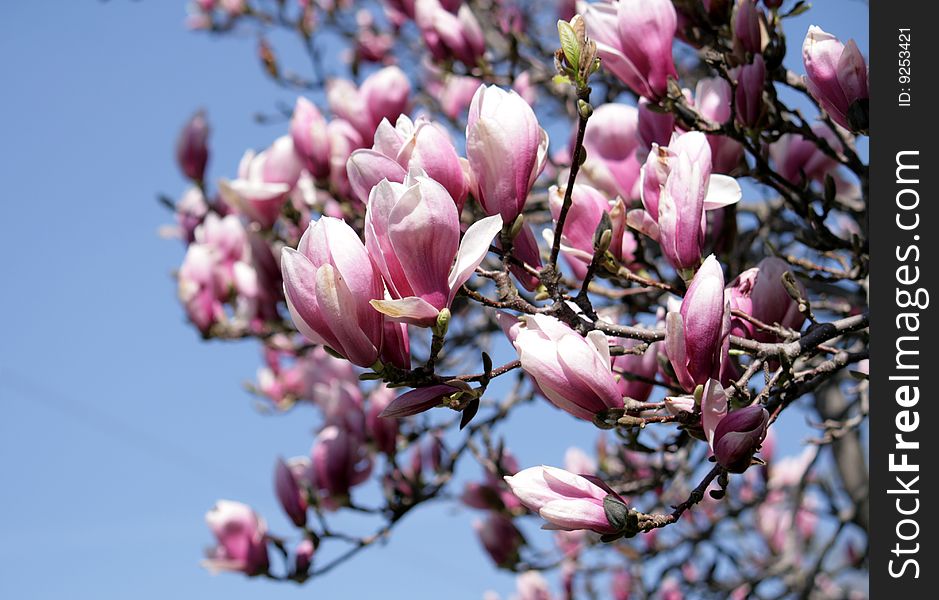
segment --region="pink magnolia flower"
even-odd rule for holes
[[[238,178],[230,181],[222,180],[219,185],[219,190],[224,201],[258,222],[263,227],[268,228],[272,226],[279,216],[288,195],[298,182],[303,166],[295,151],[292,139],[288,136],[280,137],[267,149],[258,154],[251,151],[246,152],[239,166]]]
[[[209,211],[209,207],[201,190],[197,187],[192,187],[187,190],[182,197],[176,204],[176,218],[179,237],[188,244],[194,241],[196,228],[200,225]]]
[[[383,0],[382,3],[389,18],[396,27],[400,27],[403,23],[409,19],[414,19],[415,0]]]
[[[393,419],[418,414],[441,404],[444,398],[464,390],[445,384],[440,384],[424,387],[416,388],[397,397],[389,403],[379,415],[380,418]]]
[[[720,124],[727,122],[731,114],[731,101],[732,91],[730,85],[725,79],[719,77],[701,78],[695,87],[694,100],[695,107],[707,118]]]
[[[576,417],[590,421],[598,414],[609,408],[623,408],[623,403],[611,367],[608,339],[601,331],[592,331],[584,338],[554,317],[539,314],[526,317],[525,324],[518,329],[514,342],[523,370],[533,378],[541,391],[553,404]]]
[[[310,539],[303,539],[297,543],[294,548],[293,555],[294,561],[293,574],[299,576],[307,574],[312,564],[313,556],[315,552],[315,547],[313,543]]]
[[[814,463],[818,450],[816,446],[808,445],[797,455],[784,457],[769,463],[767,488],[771,490],[778,490],[799,485],[808,475],[810,466]],[[766,454],[764,449],[764,459]]]
[[[729,600],[746,600],[750,597],[751,589],[749,584],[742,584],[731,591],[729,598]]]
[[[666,396],[664,399],[664,404],[668,414],[675,416],[683,412],[694,412],[695,406],[694,398],[690,396]]]
[[[304,527],[307,521],[307,503],[305,495],[299,483],[287,463],[282,459],[278,458],[275,467],[275,493],[284,511],[293,523],[298,527]]]
[[[524,34],[529,23],[527,15],[515,4],[510,1],[497,0],[494,4],[496,21],[500,32],[504,35],[509,36],[516,36]]]
[[[178,276],[178,293],[190,319],[205,335],[213,324],[227,319],[223,307],[234,295],[234,316],[239,325],[250,325],[257,320],[274,316],[279,295],[262,291],[261,284],[271,284],[276,289],[276,278],[269,278],[266,268],[264,252],[269,252],[266,247],[253,249],[243,223],[236,215],[230,215],[220,218],[217,213],[209,213],[194,232],[194,242],[189,246]]]
[[[188,248],[178,274],[178,296],[184,307],[188,318],[204,335],[208,333],[212,325],[224,319],[223,296],[214,273],[216,262],[211,248],[202,244],[191,244]]]
[[[248,231],[248,258],[243,266],[235,264],[236,283],[235,287],[239,294],[236,304],[236,316],[256,331],[267,321],[281,320],[278,305],[283,299],[283,283],[280,267],[269,243],[256,231]],[[239,273],[239,269],[246,272]]]
[[[503,500],[505,495],[498,485],[494,485],[487,478],[487,482],[471,482],[467,483],[460,498],[461,502],[468,507],[484,510],[503,510],[507,507]],[[511,499],[516,500],[514,495],[507,492]]]
[[[363,140],[372,139],[376,129],[384,118],[393,123],[402,114],[407,112],[410,101],[411,86],[406,74],[398,66],[387,66],[368,76],[359,87],[350,81],[341,79],[331,81],[327,86],[327,100],[334,115],[338,116],[353,125]]]
[[[217,541],[217,545],[209,553],[202,565],[213,572],[226,571],[241,572],[247,575],[257,575],[267,571],[268,561],[266,525],[249,506],[242,503],[228,500],[219,500],[206,515],[206,522]]]
[[[340,196],[358,198],[352,195],[352,190],[347,173],[347,162],[353,152],[366,146],[366,138],[356,129],[354,125],[343,119],[337,118],[329,122],[327,126],[327,133],[330,151],[329,158],[329,176],[330,182]]]
[[[596,230],[605,212],[610,215],[611,229],[611,241],[608,252],[622,265],[629,265],[634,262],[637,243],[633,234],[626,226],[626,211],[625,204],[621,198],[610,200],[599,191],[585,184],[575,184],[572,194],[572,203],[566,217],[561,243],[561,251],[577,277],[583,279],[594,254],[594,241]],[[559,217],[563,203],[564,191],[553,185],[548,194],[550,212],[555,223]],[[545,229],[543,235],[550,245],[553,241],[553,230]]]
[[[596,461],[580,448],[574,447],[570,447],[565,451],[564,460],[564,469],[569,472],[584,475],[595,475],[598,467]]]
[[[762,34],[764,18],[755,0],[737,0],[734,10],[732,22],[735,46],[744,53],[752,55],[762,53],[763,45]]]
[[[180,132],[176,148],[176,156],[178,165],[186,177],[197,182],[203,180],[209,156],[208,142],[209,128],[205,112],[200,110],[191,117]]]
[[[621,395],[640,402],[646,402],[654,388],[653,384],[630,378],[629,375],[637,375],[649,380],[654,379],[659,368],[657,356],[662,345],[659,341],[650,345],[643,354],[639,355],[629,353],[613,357],[612,362],[614,373],[619,374],[618,387]],[[638,340],[626,339],[614,339],[613,342],[628,349],[639,345]]]
[[[311,453],[311,469],[313,482],[317,489],[328,497],[332,502],[340,505],[344,503],[352,488],[366,481],[371,472],[372,462],[359,436],[337,425],[329,425],[321,430],[314,441]]]
[[[627,569],[623,568],[613,573],[611,580],[611,589],[610,591],[612,600],[629,600],[631,596],[631,592],[633,581],[631,574]]]
[[[250,259],[250,247],[248,241],[248,233],[242,221],[235,215],[220,217],[215,213],[209,213],[194,233],[195,242],[210,249],[214,262],[213,272],[222,293],[226,293],[236,285],[237,274],[236,270],[239,264],[246,265]]]
[[[637,134],[641,145],[640,150],[647,151],[655,145],[662,146],[667,146],[675,132],[675,116],[670,112],[658,112],[648,107],[652,104],[647,98],[641,97],[637,106]],[[642,155],[647,156],[647,152]]]
[[[854,40],[849,40],[847,44],[843,44],[834,36],[813,25],[809,29],[802,47],[803,61],[806,71],[805,83],[809,91],[834,121],[847,129],[854,131],[865,131],[868,126],[868,101],[869,97],[868,68]]]
[[[657,596],[657,600],[684,600],[684,596],[680,585],[676,579],[672,577],[667,577],[662,583]]]
[[[710,378],[718,376],[725,362],[729,346],[730,312],[724,301],[724,279],[720,264],[712,254],[705,261],[694,277],[682,301],[680,311],[670,311],[666,317],[665,345],[668,357],[680,385],[687,391],[693,391],[697,385],[704,385]]]
[[[406,175],[402,184],[382,180],[372,191],[366,215],[365,235],[368,251],[386,283],[391,299],[376,298],[370,303],[376,310],[395,320],[420,326],[434,326],[441,310],[449,307],[461,287],[469,278],[485,257],[493,238],[502,228],[502,218],[496,215],[482,219],[468,228],[461,243],[459,215],[455,203],[445,188],[422,172],[415,170]]]
[[[512,511],[520,506],[517,498],[510,491],[502,478],[502,473],[515,474],[520,470],[515,458],[508,450],[504,450],[499,458],[496,472],[487,468],[484,480],[480,482],[468,482],[465,487],[460,499],[463,504],[469,507],[481,510]]]
[[[312,400],[317,401],[337,385],[344,385],[358,388],[359,382],[356,370],[348,361],[337,358],[327,352],[321,345],[304,353],[302,359],[306,364],[312,380]]]
[[[566,531],[560,530],[554,534],[554,543],[566,559],[576,559],[584,548],[587,540],[587,530]]]
[[[616,529],[607,518],[603,500],[612,493],[585,478],[551,466],[529,467],[513,476],[506,476],[505,480],[513,492],[526,507],[537,513],[548,522],[543,528],[549,529],[572,530],[586,529],[602,534],[615,533]]]
[[[742,473],[750,466],[753,456],[759,449],[766,434],[769,417],[768,411],[762,405],[753,405],[729,412],[716,426],[713,436],[713,451],[718,463],[732,473]]]
[[[569,21],[577,14],[577,0],[556,0],[558,17],[560,20]]]
[[[317,107],[304,97],[298,97],[290,125],[290,133],[296,152],[303,162],[306,169],[317,179],[323,179],[329,176],[331,155],[327,122]]]
[[[395,122],[400,115],[408,111],[410,103],[411,84],[406,74],[398,66],[387,66],[376,71],[365,79],[359,89],[359,94],[363,101],[372,124],[368,135],[364,135],[365,139],[369,139],[377,126],[381,121],[386,119],[390,122]]]
[[[481,26],[469,6],[461,2],[455,12],[443,6],[440,0],[414,0],[414,17],[424,41],[432,56],[439,61],[454,58],[471,68],[476,67],[485,52],[485,39]]]
[[[530,106],[534,106],[538,98],[538,89],[532,81],[532,76],[531,71],[525,70],[518,74],[513,81],[512,85],[512,89],[522,97]]]
[[[626,200],[638,198],[641,164],[636,155],[639,145],[639,139],[637,134],[638,122],[638,110],[634,107],[619,103],[608,103],[596,108],[586,128],[583,144],[587,152],[587,158],[581,170],[597,188],[611,196],[620,196]]]
[[[513,255],[515,259],[539,271],[543,265],[540,250],[532,228],[529,224],[524,223],[513,241]],[[540,278],[513,261],[509,266],[509,270],[519,283],[528,291],[535,291],[541,284]],[[502,248],[502,239],[495,239],[496,247]]]
[[[356,14],[356,20],[358,28],[355,50],[355,57],[359,60],[367,62],[381,63],[387,59],[394,44],[394,36],[381,31],[376,27],[373,13],[366,9],[360,9]]]
[[[364,438],[366,434],[366,418],[364,406],[364,396],[356,376],[350,379],[331,378],[323,376],[321,380],[315,387],[315,402],[322,411],[324,425],[334,425],[359,438]]]
[[[519,550],[524,544],[524,539],[512,519],[502,514],[493,512],[484,520],[474,521],[473,526],[481,543],[495,565],[507,568],[516,565],[519,559]]]
[[[356,150],[351,155],[347,163],[348,177],[353,190],[361,202],[366,203],[372,190],[383,178],[394,183],[402,183],[410,169],[422,169],[428,177],[438,182],[446,189],[461,212],[468,192],[468,187],[463,165],[446,130],[425,118],[418,118],[415,123],[405,115],[401,115],[394,127],[385,119],[376,129],[373,148]]]
[[[404,366],[399,361],[406,353],[395,347],[403,344],[406,349],[406,339],[395,339],[391,333],[393,328],[386,327],[382,315],[373,308],[369,301],[385,298],[380,272],[375,268],[363,244],[348,224],[332,217],[323,217],[311,225],[301,238],[297,250],[284,248],[281,261],[287,305],[295,325],[301,333],[313,342],[325,345],[357,365],[369,367],[382,355],[388,359],[393,353],[398,359],[391,362]]]
[[[455,75],[447,75],[442,83],[438,96],[443,113],[451,119],[458,119],[470,105],[477,91],[482,85],[481,81],[474,77]]]
[[[266,366],[259,368],[257,372],[257,390],[266,397],[278,408],[284,410],[288,409],[301,400],[313,398],[313,381],[314,373],[310,366],[314,364],[305,357],[296,359],[292,364],[284,365],[278,352],[268,349],[265,353]]]
[[[699,264],[704,247],[706,226],[705,211],[723,207],[738,202],[741,197],[741,188],[734,178],[711,173],[711,149],[704,134],[696,131],[674,136],[667,148],[653,146],[642,172],[642,200],[645,211],[631,211],[628,217],[630,225],[658,241],[665,256],[674,267],[680,271],[694,269]]]
[[[755,126],[760,120],[764,114],[763,91],[766,80],[765,63],[761,54],[756,54],[751,63],[743,65],[736,71],[737,85],[735,94],[736,118],[742,124],[749,127]]]
[[[754,405],[730,411],[727,395],[720,382],[715,379],[709,379],[704,387],[701,402],[702,424],[703,431],[718,463],[730,472],[742,473],[750,466],[752,457],[759,449],[766,436],[769,419],[769,414],[762,405]]]
[[[677,29],[677,16],[671,0],[619,0],[608,3],[591,3],[584,6],[583,15],[586,23],[588,36],[596,41],[601,64],[639,95],[658,100],[665,95],[669,76],[678,79],[672,55],[672,45]]]
[[[504,223],[512,223],[522,211],[531,188],[546,163],[548,140],[547,133],[541,128],[531,107],[515,92],[507,92],[495,86],[481,86],[476,92],[471,103],[466,130],[466,154],[477,184],[475,195],[488,215],[501,214]]]
[[[788,293],[782,282],[783,275],[790,270],[786,262],[776,257],[766,257],[757,266],[745,271],[732,281],[727,290],[727,297],[731,308],[747,314],[759,321],[771,325],[778,324],[787,328],[799,330],[806,318],[798,309],[798,304]],[[731,317],[731,334],[767,342],[778,341],[776,334],[759,329],[751,322],[739,317]],[[801,282],[796,284],[804,291]]]
[[[380,416],[395,398],[395,391],[382,384],[369,394],[369,402],[365,425],[368,436],[378,451],[389,456],[394,455],[397,446],[398,426],[397,420]]]
[[[538,571],[528,571],[517,576],[516,581],[516,595],[515,600],[552,600],[553,598],[548,582]]]
[[[798,185],[804,181],[823,181],[827,175],[837,167],[837,162],[819,149],[813,141],[805,138],[799,134],[790,133],[782,136],[769,147],[769,152],[777,172],[789,181]],[[833,148],[840,151],[841,144],[836,135],[831,129],[823,124],[819,123],[811,127],[816,136],[823,139]]]
[[[187,15],[185,22],[185,26],[189,29],[194,31],[207,30],[211,29],[213,24],[211,15],[207,13],[194,10]]]
[[[757,520],[759,531],[764,537],[771,550],[776,553],[785,552],[787,543],[792,537],[794,531],[796,542],[804,542],[810,540],[814,533],[819,520],[814,507],[814,498],[807,495],[803,496],[803,502],[794,510],[778,492],[771,492],[764,503],[758,509],[758,516]]]
[[[703,116],[719,124],[727,123],[731,116],[732,89],[730,85],[724,78],[701,78],[695,88],[694,103]],[[726,136],[713,134],[706,134],[708,142],[711,149],[711,156],[712,170],[717,173],[730,173],[739,165],[743,155],[743,148],[740,143]]]
[[[230,16],[235,17],[241,15],[246,9],[246,0],[218,0],[218,3],[221,9],[225,11]]]

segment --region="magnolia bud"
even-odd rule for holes
[[[181,130],[177,143],[176,154],[179,167],[188,178],[194,181],[202,181],[209,155],[207,143],[209,132],[209,128],[204,111],[197,111]]]
[[[295,525],[299,527],[304,527],[307,520],[307,503],[302,490],[289,466],[283,459],[278,459],[275,468],[275,491],[278,499],[284,511]]]
[[[742,473],[749,467],[754,454],[759,448],[766,435],[769,418],[769,413],[761,405],[753,405],[729,413],[716,425],[713,443],[714,453],[718,463],[729,471],[735,473]]]
[[[308,572],[311,566],[315,547],[312,541],[308,539],[304,539],[297,544],[294,551],[294,576],[305,576]]]
[[[522,535],[511,519],[499,513],[494,512],[484,521],[478,521],[474,523],[474,528],[484,548],[497,566],[509,568],[518,563],[520,547],[525,543]]]
[[[810,26],[803,44],[803,61],[806,71],[806,88],[837,124],[854,131],[865,132],[868,124],[869,95],[868,68],[855,42],[850,39],[847,44],[842,44],[836,37],[815,26]]]

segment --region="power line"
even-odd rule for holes
[[[105,435],[122,445],[133,449],[158,460],[224,487],[230,487],[239,480],[238,476],[226,467],[213,463],[170,440],[156,436],[152,432],[126,421],[76,397],[68,397],[48,387],[21,373],[17,373],[5,368],[0,368],[0,389],[5,389],[19,396],[22,401],[39,403],[67,417],[71,422],[80,424],[92,432]]]

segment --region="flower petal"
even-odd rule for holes
[[[436,323],[439,310],[422,298],[412,296],[407,298],[386,300],[370,300],[371,305],[379,312],[387,316],[394,321],[401,322],[423,327],[430,327]]]
[[[464,235],[448,278],[449,292],[449,301],[452,301],[460,287],[466,282],[485,257],[493,239],[502,230],[503,224],[501,216],[497,214],[478,221],[470,226]]]
[[[713,451],[714,432],[721,420],[726,416],[728,409],[728,401],[727,396],[719,381],[710,378],[705,385],[701,401],[702,421],[702,426],[707,440]]]
[[[388,406],[378,415],[383,418],[399,418],[424,412],[441,403],[443,398],[459,390],[446,385],[436,385],[427,387],[414,389],[399,396],[390,402]]]
[[[711,174],[706,196],[704,200],[704,206],[705,210],[712,210],[737,203],[742,198],[742,192],[738,182],[735,178],[719,174]]]

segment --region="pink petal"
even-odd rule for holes
[[[432,386],[414,389],[399,396],[390,402],[388,406],[378,415],[383,418],[399,418],[424,412],[441,403],[443,398],[459,390],[446,385],[436,385]]]
[[[701,403],[702,419],[702,426],[707,440],[713,451],[713,441],[715,429],[720,421],[726,416],[728,408],[728,400],[725,392],[719,381],[710,378],[704,387]]]

